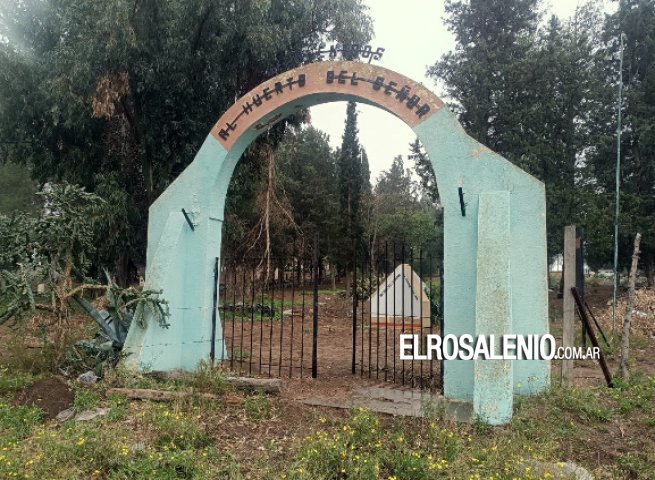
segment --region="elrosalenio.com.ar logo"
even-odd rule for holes
[[[457,335],[449,334],[442,337],[436,334],[430,334],[423,336],[416,334],[401,334],[399,338],[400,346],[400,360],[474,360],[478,359],[487,360],[543,360],[592,359],[596,360],[600,358],[600,349],[596,347],[558,347],[555,338],[551,335],[526,335],[508,334],[499,336],[493,335],[484,335],[474,336],[469,334]]]

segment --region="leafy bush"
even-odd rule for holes
[[[25,325],[27,320],[35,319],[37,327],[46,330],[42,338],[55,346],[55,364],[61,364],[70,340],[64,327],[74,310],[81,306],[101,328],[104,341],[82,345],[66,358],[66,368],[76,363],[84,364],[115,363],[131,320],[143,325],[149,317],[165,327],[168,314],[166,302],[159,297],[159,292],[137,288],[121,288],[113,282],[107,273],[107,285],[96,283],[87,277],[96,251],[95,238],[97,229],[108,209],[106,202],[96,195],[86,192],[82,188],[64,183],[60,185],[47,185],[39,194],[43,200],[41,216],[37,217],[18,215],[11,218],[0,215],[0,325],[10,320],[19,325]],[[107,301],[108,316],[96,311],[82,296],[89,291],[104,293]],[[99,348],[108,340],[113,342],[112,348]],[[43,285],[46,289],[40,290],[38,285]]]
[[[436,284],[431,282],[426,282],[425,285],[424,290],[430,302],[431,320],[432,324],[439,324],[442,315],[441,308],[441,285]]]

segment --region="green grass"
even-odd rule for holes
[[[107,403],[110,407],[110,411],[107,417],[108,420],[112,422],[118,422],[124,420],[126,417],[128,412],[129,404],[126,398],[120,395],[114,394],[107,397]]]
[[[426,419],[380,416],[365,410],[353,410],[349,416],[337,410],[315,410],[262,394],[246,394],[230,391],[220,370],[202,364],[198,371],[173,381],[161,381],[145,376],[129,379],[126,373],[105,376],[103,383],[90,389],[76,389],[75,408],[110,407],[110,413],[94,422],[69,422],[45,421],[39,408],[16,406],[11,397],[17,390],[14,386],[29,384],[31,377],[15,371],[3,371],[4,383],[13,386],[0,397],[0,478],[147,479],[261,478],[266,479],[409,479],[520,479],[559,478],[557,463],[571,460],[590,470],[598,478],[655,480],[655,379],[635,374],[629,384],[619,384],[617,388],[570,389],[557,387],[538,397],[516,397],[513,421],[505,427],[491,427],[479,421],[469,424],[446,421],[442,408],[430,408]],[[120,395],[104,395],[105,382],[123,385],[142,382],[147,377],[151,388],[177,390],[193,388],[194,392],[229,393],[234,402],[208,401],[198,395],[172,402],[129,401]],[[539,462],[545,462],[550,471],[540,470]]]
[[[80,386],[75,388],[75,393],[73,405],[75,410],[77,413],[95,408],[99,406],[101,402],[101,396],[96,387],[84,387]]]
[[[572,460],[597,474],[599,478],[627,479],[634,478],[649,480],[655,479],[655,421],[646,421],[655,417],[655,379],[635,378],[629,387],[612,390],[601,388],[587,390],[556,388],[536,398],[520,397],[511,425],[504,427],[491,427],[480,422],[457,424],[444,421],[442,412],[435,409],[427,420],[397,419],[385,425],[379,417],[365,410],[357,410],[347,422],[330,422],[324,418],[325,426],[305,437],[301,448],[285,472],[286,478],[295,479],[329,478],[386,479],[423,479],[440,478],[457,479],[482,478],[513,479],[562,478],[562,462]],[[624,442],[615,438],[616,424],[627,430],[636,428]],[[599,447],[604,453],[602,468],[597,468]],[[625,454],[626,445],[630,445],[629,453]]]
[[[40,424],[42,420],[42,412],[39,408],[23,406],[12,406],[5,399],[0,399],[0,438],[0,449],[6,448],[9,445],[14,445],[18,441],[30,435],[36,426]]]
[[[236,360],[242,361],[247,360],[251,357],[251,353],[250,352],[246,350],[245,350],[236,349],[232,350],[232,357]]]
[[[68,422],[61,424],[54,420],[44,421],[41,410],[33,407],[13,406],[8,398],[0,398],[0,479],[66,478],[75,479],[164,479],[247,478],[241,474],[242,467],[233,455],[215,447],[202,417],[216,418],[218,403],[208,404],[199,397],[191,397],[187,400],[168,403],[130,402],[120,395],[103,396],[99,385],[92,388],[76,388],[74,406],[77,411],[104,405],[110,408],[110,413],[94,422]],[[178,382],[203,392],[216,393],[228,389],[220,371],[203,366],[199,371]],[[24,383],[22,375],[17,375],[9,385],[13,386]],[[159,382],[155,387],[170,388],[171,382]],[[258,411],[265,408],[258,404]]]
[[[338,288],[334,289],[319,289],[318,291],[318,295],[339,295],[344,293],[346,289],[342,288]],[[313,290],[305,290],[305,297],[313,295]]]
[[[274,312],[272,316],[268,314],[257,311],[249,311],[250,305],[246,303],[247,311],[239,311],[221,310],[221,315],[224,321],[229,321],[233,318],[239,320],[252,320],[257,321],[273,319],[279,321],[290,316],[289,314],[284,315],[284,311],[294,308],[302,307],[303,304],[300,292],[297,293],[292,303],[291,297],[283,299],[271,299],[267,297],[255,299],[253,305],[253,309],[258,303],[268,308],[273,308]],[[220,309],[226,306],[233,305],[231,299],[222,299],[220,303]],[[305,306],[311,306],[311,296],[305,298]],[[237,298],[237,303],[240,301]]]
[[[231,387],[226,380],[223,373],[220,369],[213,368],[210,363],[205,362],[201,362],[195,372],[191,373],[189,377],[189,383],[195,390],[202,391],[218,395],[222,395],[231,390]]]
[[[538,478],[525,475],[525,461],[542,457],[525,446],[513,444],[511,438],[496,440],[488,432],[476,433],[476,427],[450,424],[435,419],[417,422],[413,429],[406,421],[398,421],[390,427],[383,425],[378,417],[366,410],[361,409],[354,412],[347,422],[337,423],[308,435],[304,440],[304,445],[283,478],[298,479],[331,478],[421,480],[436,478]]]
[[[261,393],[258,393],[245,397],[244,402],[245,413],[250,420],[254,422],[258,422],[263,419],[270,419],[272,415],[272,407],[270,402],[266,395]]]
[[[7,366],[0,365],[0,395],[21,390],[29,386],[41,378],[41,375],[35,375],[29,372],[22,371],[15,368],[11,368]]]

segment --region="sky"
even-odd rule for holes
[[[428,67],[432,65],[444,54],[454,49],[455,43],[453,36],[443,24],[444,4],[443,0],[402,0],[402,9],[399,2],[383,0],[365,0],[374,23],[375,37],[370,43],[373,48],[381,47],[386,48],[383,57],[376,64],[395,71],[421,83],[442,98],[444,92],[425,74]],[[417,138],[406,124],[391,114],[373,106],[358,104],[358,125],[360,143],[368,153],[372,184],[381,172],[389,168],[395,156],[401,154],[405,159],[409,149],[409,144]],[[340,147],[344,127],[346,102],[336,102],[312,107],[310,112],[312,125],[328,134],[332,148]],[[570,18],[579,2],[575,0],[546,0],[543,5],[547,11],[554,13],[562,19]],[[605,3],[608,11],[612,6],[605,0],[597,0]],[[413,168],[413,163],[405,161],[405,167]],[[423,12],[418,14],[405,12]]]

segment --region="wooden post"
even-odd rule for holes
[[[575,303],[571,289],[575,287],[576,275],[576,227],[571,225],[564,228],[564,247],[563,270],[564,283],[563,294],[563,326],[562,347],[574,347]],[[574,377],[574,361],[571,359],[567,360],[562,360],[561,375],[561,380],[564,385],[572,385]]]
[[[637,232],[634,242],[634,247],[630,272],[629,277],[629,295],[624,318],[621,341],[621,351],[620,374],[624,380],[628,380],[629,376],[629,340],[631,325],[631,317],[634,304],[636,276],[639,256],[639,250],[641,234]]]

